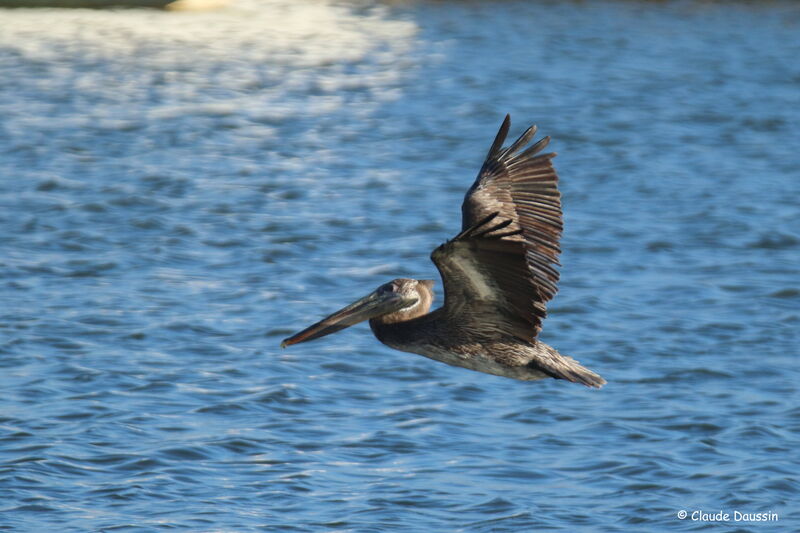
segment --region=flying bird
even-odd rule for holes
[[[445,305],[431,312],[434,281],[399,278],[382,285],[373,292],[283,341],[282,347],[320,338],[366,320],[379,341],[395,349],[417,354],[455,366],[520,380],[536,380],[552,377],[599,388],[606,383],[603,378],[538,339],[546,312],[546,304],[557,292],[559,243],[563,226],[558,177],[551,162],[556,153],[539,154],[549,144],[549,136],[529,145],[537,130],[536,126],[529,127],[510,147],[503,147],[510,128],[510,118],[507,114],[476,179],[466,194],[462,206],[462,232],[432,251],[431,258],[442,276]]]

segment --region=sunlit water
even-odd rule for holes
[[[0,10],[0,527],[17,531],[531,531],[798,530],[800,261],[800,7],[796,3],[460,2],[370,4],[295,0],[245,3],[210,12]],[[513,135],[535,121],[552,138],[566,207],[562,281],[542,338],[604,376],[609,384],[599,392],[561,381],[519,382],[454,368],[379,345],[364,325],[280,352],[279,340],[395,276],[437,277],[427,254],[460,227],[460,204],[506,111],[514,118]],[[776,512],[777,523],[721,523],[676,518],[679,511]]]

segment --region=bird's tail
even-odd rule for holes
[[[540,371],[556,379],[562,379],[577,383],[580,383],[588,387],[599,388],[606,384],[606,380],[596,373],[583,366],[576,360],[571,357],[563,355],[551,347],[543,343],[538,342],[545,350],[543,357],[539,357],[531,363]]]

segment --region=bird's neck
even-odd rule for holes
[[[385,320],[386,317],[380,317],[374,318],[369,321],[370,326],[374,334],[378,340],[387,345],[397,349],[403,350],[403,347],[413,343],[415,339],[423,338],[430,333],[433,328],[435,328],[436,319],[439,309],[431,313],[427,313],[404,320]]]

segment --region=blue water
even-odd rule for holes
[[[800,367],[800,7],[797,3],[631,2],[354,2],[243,1],[209,12],[0,10],[0,529],[18,531],[444,531],[799,531]],[[452,367],[383,347],[363,324],[316,342],[279,350],[279,340],[396,276],[438,278],[428,252],[459,230],[461,200],[506,112],[513,116],[512,136],[533,122],[553,138],[565,209],[562,281],[541,338],[608,379],[600,391],[561,381],[520,382]],[[734,521],[733,512],[776,514],[768,523]],[[691,519],[692,511],[730,513],[727,523]]]

